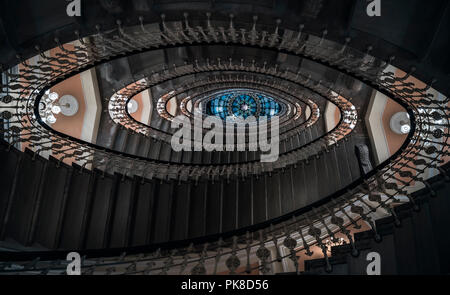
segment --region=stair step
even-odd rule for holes
[[[140,146],[141,147],[139,152],[138,155],[142,157],[146,157],[147,158],[149,154],[152,143],[152,140],[150,138],[144,137],[143,142]]]
[[[111,236],[108,245],[108,247],[114,248],[119,247],[124,247],[128,245],[127,236],[128,236],[131,219],[129,219],[133,211],[134,201],[134,180],[129,178],[121,179],[123,177],[120,175],[116,181],[118,181],[118,188],[116,188],[116,196],[114,204],[114,211],[111,217],[111,225],[110,234]]]
[[[182,151],[177,152],[177,151],[172,150],[171,155],[170,161],[176,163],[181,163],[182,161]]]
[[[352,176],[348,162],[347,153],[344,142],[340,142],[338,146],[336,147],[334,151],[336,156],[337,161],[339,170],[338,170],[340,178],[340,183],[339,183],[341,188],[346,186],[352,182]]]
[[[365,143],[363,139],[357,139],[356,136],[350,136],[348,142],[344,143],[347,156],[347,160],[349,165],[352,182],[353,181],[357,179],[361,176],[360,169],[357,156],[355,152],[355,145],[359,143]]]
[[[60,240],[59,244],[59,248],[66,249],[77,249],[81,242],[81,238],[83,222],[83,213],[85,213],[86,205],[88,201],[89,185],[90,180],[95,176],[85,171],[81,173],[76,170],[72,174],[70,185],[67,197],[67,203],[63,221],[62,223]]]
[[[420,205],[421,211],[412,213],[412,221],[414,229],[415,239],[415,246],[417,250],[416,252],[417,256],[418,274],[439,274],[439,263],[440,261],[436,245],[436,238],[433,232],[432,217],[430,211],[430,204],[427,202]]]
[[[38,157],[33,162],[32,157],[33,153],[31,151],[27,150],[18,168],[19,170],[16,189],[12,197],[9,218],[7,221],[5,234],[10,237],[23,244],[27,243],[30,230],[31,230],[33,218],[33,214],[38,196],[39,192],[39,187],[41,183],[41,178],[43,174],[44,163],[42,158]]]
[[[38,221],[34,241],[45,247],[50,248],[55,247],[55,237],[59,235],[58,231],[59,221],[63,216],[67,193],[67,186],[70,185],[71,175],[71,168],[64,165],[57,167],[57,159],[53,159],[49,161],[46,178],[42,195],[40,209],[38,213],[39,218]]]
[[[221,231],[221,214],[223,186],[223,181],[217,181],[213,183],[211,182],[208,183],[208,191],[206,203],[206,235],[220,233]]]
[[[134,223],[135,225],[132,229],[130,244],[135,246],[139,246],[149,244],[151,240],[151,236],[153,227],[155,210],[156,187],[156,182],[153,180],[147,180],[143,183],[141,183],[137,186],[136,197],[136,207],[134,219]]]
[[[182,183],[174,186],[174,197],[172,211],[173,221],[171,225],[171,240],[179,240],[186,239],[188,234],[189,222],[189,214],[190,190],[190,184],[186,183]]]
[[[278,171],[277,173],[273,173],[265,179],[267,179],[267,194],[268,214],[268,218],[271,219],[277,217],[281,215],[281,202],[280,175]]]
[[[202,163],[207,165],[211,164],[212,160],[212,154],[211,152],[203,151],[202,154],[203,152],[202,159]]]
[[[121,128],[117,130],[117,134],[114,140],[113,149],[121,152],[125,151],[129,134],[129,132],[128,130],[124,128]]]
[[[307,194],[306,195],[306,205],[308,205],[318,200],[319,198],[318,185],[319,187],[318,179],[319,177],[317,167],[317,163],[315,158],[311,158],[308,163],[304,165],[305,181]]]
[[[228,182],[224,181],[223,205],[222,210],[222,231],[225,232],[230,231],[236,229],[237,223],[237,215],[236,208],[237,210],[238,192],[238,184],[237,180],[233,179]]]
[[[116,192],[116,179],[108,174],[103,177],[99,175],[96,179],[91,200],[90,209],[87,209],[88,216],[85,234],[84,247],[87,249],[100,249],[104,247],[105,242],[105,232],[107,232],[108,223],[108,219],[112,213],[111,210],[114,210],[114,200]]]
[[[150,148],[148,156],[148,158],[153,159],[159,159],[159,157],[161,146],[161,141],[157,140],[152,140],[151,145],[150,143]]]
[[[340,167],[339,167],[336,155],[335,149],[334,147],[330,149],[329,153],[325,153],[325,162],[327,166],[328,171],[328,175],[327,186],[329,189],[327,192],[327,196],[333,193],[342,188],[340,184]]]
[[[198,183],[191,186],[190,202],[189,211],[189,226],[188,237],[190,238],[202,236],[205,234],[205,215],[206,201],[206,197],[208,193],[207,188],[207,181],[199,181]]]
[[[193,152],[191,151],[183,151],[182,158],[182,163],[188,164],[192,163]]]
[[[199,165],[197,164],[202,164],[202,152],[198,151],[193,151],[192,161],[191,163],[195,164]]]
[[[307,193],[308,195],[307,189],[305,172],[304,171],[306,164],[300,162],[297,166],[292,168],[293,187],[294,191],[294,208],[298,209],[306,205],[307,201]]]
[[[316,164],[317,182],[317,189],[318,197],[321,198],[326,196],[329,194],[330,188],[329,190],[331,178],[332,177],[334,176],[328,175],[327,163],[326,154],[325,152],[320,154],[318,159],[315,159]]]
[[[141,137],[139,133],[132,133],[131,131],[127,131],[132,134],[127,135],[129,139],[128,139],[124,148],[124,152],[128,154],[135,155],[137,155],[141,141]]]
[[[161,149],[159,158],[160,160],[169,162],[171,158],[172,149],[170,144],[165,142],[164,141],[161,145]]]
[[[171,215],[173,195],[173,187],[167,182],[163,181],[158,183],[158,187],[155,200],[154,215],[154,222],[152,230],[152,242],[155,243],[164,242],[168,241],[170,235]]]
[[[223,152],[218,151],[214,151],[212,152],[211,163],[213,164],[217,164],[221,163],[222,153]]]
[[[292,167],[288,167],[290,168],[285,169],[283,173],[282,171],[280,177],[281,182],[280,186],[281,198],[281,210],[282,214],[286,214],[295,210],[294,203],[293,185],[292,172]]]
[[[18,182],[20,173],[20,162],[23,155],[10,151],[9,153],[6,149],[8,144],[0,141],[0,161],[3,167],[0,171],[0,188],[1,186],[0,195],[0,240],[4,238],[4,234],[6,233],[6,225],[10,216],[10,212]]]
[[[258,176],[260,177],[253,176],[253,196],[254,200],[253,205],[253,223],[259,223],[267,220],[267,195],[266,186],[265,181],[266,183],[266,176],[264,175]]]
[[[248,177],[250,178],[243,179],[238,180],[238,190],[239,188],[237,207],[238,205],[237,215],[238,222],[237,226],[238,228],[248,226],[252,224],[252,202],[253,204],[252,195],[252,178]]]
[[[414,240],[414,230],[413,226],[412,217],[410,216],[402,218],[401,227],[394,227],[394,233],[395,253],[397,264],[397,269],[398,273],[406,275],[411,274],[418,274],[417,263],[415,260],[410,258],[416,257],[417,252],[415,247]]]
[[[433,231],[440,262],[440,271],[442,274],[446,274],[450,273],[450,236],[448,233],[448,226],[450,223],[450,201],[448,196],[450,195],[450,184],[445,182],[445,186],[440,189],[436,191],[436,197],[429,199],[430,209]]]

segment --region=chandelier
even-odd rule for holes
[[[78,111],[79,106],[76,98],[70,95],[65,95],[60,98],[57,92],[50,92],[48,89],[45,93],[40,102],[39,107],[39,112],[43,122],[48,124],[52,124],[56,123],[57,119],[55,115],[57,115],[61,113],[65,116],[74,116]]]
[[[61,113],[61,107],[58,102],[59,96],[56,92],[52,92],[48,91],[46,91],[40,102],[39,106],[39,110],[41,118],[44,123],[52,124],[56,123],[56,119],[55,115]]]

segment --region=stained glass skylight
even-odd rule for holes
[[[227,117],[232,117],[245,119],[250,116],[258,117],[265,116],[269,118],[280,113],[281,107],[279,103],[275,101],[275,99],[265,94],[250,90],[242,89],[232,89],[234,90],[224,91],[217,93],[207,102],[205,111],[207,115],[217,116],[223,119]]]

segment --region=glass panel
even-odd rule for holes
[[[233,89],[235,90],[230,90],[216,94],[209,101],[207,105],[206,112],[209,115],[217,116],[224,119],[228,116],[232,116],[245,119],[250,116],[260,117],[261,116],[266,116],[268,117],[276,115],[280,112],[281,108],[279,103],[275,101],[275,99],[264,94],[249,90],[241,89]]]

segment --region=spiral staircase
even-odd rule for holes
[[[66,274],[67,253],[74,251],[82,255],[82,274],[364,274],[365,253],[376,250],[384,257],[382,267],[386,274],[450,273],[448,226],[449,87],[448,60],[444,56],[450,45],[446,37],[450,16],[448,3],[444,1],[431,5],[422,18],[416,19],[414,13],[405,11],[401,21],[416,20],[410,28],[428,32],[428,47],[406,32],[402,43],[386,33],[389,26],[389,15],[378,20],[365,20],[365,5],[358,1],[248,1],[239,4],[232,1],[135,1],[133,5],[125,1],[83,2],[83,18],[65,16],[65,2],[45,1],[38,7],[31,1],[23,1],[35,9],[15,19],[6,11],[19,11],[16,1],[6,1],[2,4],[0,39],[5,41],[1,48],[0,157],[0,274]],[[247,94],[255,98],[258,112],[263,108],[255,93],[273,97],[279,107],[279,155],[275,162],[260,161],[264,152],[249,150],[217,151],[174,150],[170,142],[176,131],[172,126],[177,115],[183,114],[194,123],[196,115],[205,116],[205,105],[224,91]],[[96,72],[101,109],[96,134],[90,141],[53,128],[39,108],[50,90],[74,76],[88,71]],[[410,130],[396,150],[385,160],[377,161],[377,152],[373,147],[374,136],[366,119],[374,93],[380,93],[403,108],[410,121]],[[130,102],[146,91],[154,107],[149,118],[136,119],[130,111]],[[328,108],[334,108],[338,116],[334,124],[329,124]],[[24,27],[25,19],[41,22],[41,26]],[[385,5],[398,8],[405,2],[385,1]],[[49,11],[62,12],[42,21]],[[175,101],[176,112],[170,112],[170,104]],[[414,8],[422,4],[407,2]]]

